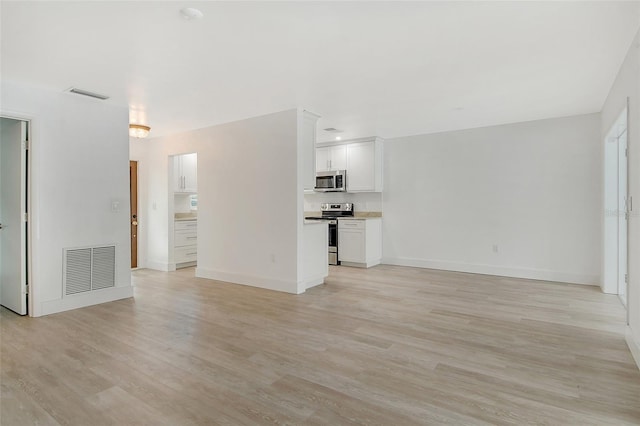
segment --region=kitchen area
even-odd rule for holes
[[[197,152],[188,154],[176,155],[172,157],[173,167],[173,176],[172,183],[174,220],[173,225],[173,253],[175,268],[178,269],[197,265],[197,215],[198,205],[197,182]]]
[[[383,178],[382,173],[383,141],[379,136],[334,142],[317,143],[315,155],[316,178],[313,191],[305,191],[304,200],[304,213],[306,221],[325,221],[328,225],[328,265],[336,265],[367,268],[381,263],[382,255],[382,192]]]
[[[332,267],[372,267],[382,262],[382,138],[375,137],[316,143],[318,115],[302,109],[294,109],[159,138],[152,144],[134,143],[134,154],[143,164],[141,175],[142,202],[147,206],[143,220],[144,266],[165,272],[193,266],[195,277],[298,294],[324,282]],[[265,182],[280,182],[280,185],[265,185]]]

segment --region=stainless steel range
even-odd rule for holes
[[[354,216],[354,208],[353,203],[321,203],[321,217],[307,217],[304,219],[313,220],[328,220],[328,249],[329,265],[339,265],[338,256],[338,218],[348,218]]]

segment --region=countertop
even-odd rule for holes
[[[338,220],[366,220],[377,219],[381,219],[381,217],[355,216],[353,217],[346,217],[338,218]],[[324,223],[324,221],[316,220],[306,220],[305,218],[305,223],[308,222],[315,222]],[[309,215],[305,217],[319,217],[321,216],[317,216]]]
[[[317,224],[327,224],[328,220],[307,220],[305,219],[303,223],[306,225]]]
[[[343,218],[346,219],[354,219],[358,220],[371,219],[382,218],[382,212],[368,211],[356,211],[354,217]],[[321,217],[322,213],[318,211],[307,211],[303,213],[305,217]]]

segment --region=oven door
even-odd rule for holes
[[[338,265],[338,228],[337,221],[330,221],[328,227],[328,245],[329,265]]]

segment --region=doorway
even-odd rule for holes
[[[197,265],[197,237],[198,233],[197,214],[198,199],[197,188],[197,153],[170,156],[169,189],[173,194],[169,201],[170,223],[169,227],[170,263],[170,270],[189,267]]]
[[[138,161],[130,161],[130,228],[131,250],[131,268],[134,269],[138,267]]]
[[[28,218],[28,155],[30,135],[30,126],[28,121],[6,117],[0,117],[0,305],[5,307],[21,315],[28,315],[28,239],[29,235]]]
[[[604,238],[605,244],[603,292],[608,293],[618,294],[622,303],[626,308],[627,302],[628,268],[628,221],[629,217],[628,176],[628,151],[627,108],[625,108],[609,131],[605,139],[604,201],[605,208],[604,221]]]

